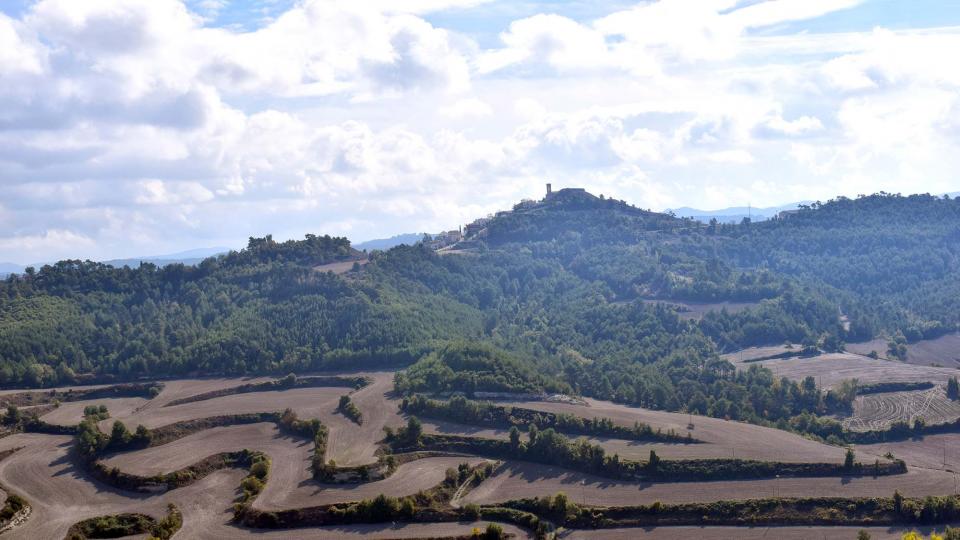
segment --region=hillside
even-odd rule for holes
[[[411,384],[418,388],[559,390],[666,410],[682,409],[764,423],[786,420],[805,412],[823,413],[849,405],[850,395],[821,394],[797,383],[776,383],[767,369],[736,371],[719,353],[751,345],[795,342],[835,351],[844,341],[885,334],[917,339],[956,328],[960,202],[951,199],[881,195],[814,205],[786,219],[753,224],[708,226],[577,191],[560,191],[543,201],[494,216],[458,246],[458,255],[440,255],[423,245],[401,246],[371,255],[369,263],[340,275],[314,270],[317,266],[360,257],[346,239],[310,235],[297,242],[252,237],[245,249],[205,260],[196,266],[117,268],[90,262],[66,261],[2,281],[0,294],[0,384],[46,386],[58,383],[194,374],[288,373],[334,368],[404,367],[417,361]],[[740,310],[725,310],[719,302],[739,302]],[[700,308],[701,318],[687,316],[690,306]]]

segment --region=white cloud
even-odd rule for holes
[[[528,18],[512,22],[508,31],[501,34],[500,39],[505,44],[504,48],[486,53],[478,58],[477,67],[481,73],[488,73],[522,62],[546,64],[561,71],[602,68],[608,57],[608,50],[603,35],[568,18],[557,15],[539,14]]]
[[[75,250],[91,247],[94,243],[93,239],[69,230],[51,229],[39,234],[0,237],[0,250],[15,252],[35,252],[47,250],[56,250],[60,252],[65,252],[69,249]]]
[[[800,136],[820,131],[824,129],[823,124],[818,118],[806,115],[798,117],[793,120],[786,120],[781,115],[777,114],[769,117],[760,125],[761,133],[774,134],[779,134],[789,136]]]
[[[346,233],[367,238],[414,230],[441,230],[541,193],[544,182],[587,189],[656,209],[684,205],[771,204],[878,189],[951,191],[960,156],[960,67],[943,60],[943,52],[960,48],[959,29],[887,30],[824,34],[805,31],[784,35],[782,29],[857,3],[786,0],[759,2],[662,0],[642,3],[590,21],[545,12],[481,30],[500,39],[486,50],[459,29],[438,22],[467,18],[482,0],[419,0],[412,2],[305,0],[249,32],[210,26],[219,0],[193,14],[178,0],[40,0],[17,19],[0,14],[0,219],[8,233],[0,242],[0,259],[27,262],[88,254],[108,257],[160,252],[201,245],[233,245],[254,234]],[[453,17],[423,17],[444,10],[456,10]]]
[[[706,157],[707,160],[717,163],[744,164],[754,163],[755,159],[747,150],[727,150],[725,151],[721,151],[709,153]]]
[[[483,101],[475,98],[464,98],[457,101],[450,105],[441,108],[440,113],[444,116],[455,120],[469,118],[482,118],[493,114],[493,110],[490,105]]]
[[[145,180],[138,182],[140,192],[135,198],[135,203],[150,205],[196,204],[214,199],[213,193],[203,186],[195,182],[165,182],[161,180]]]

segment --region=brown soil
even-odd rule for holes
[[[907,363],[924,366],[939,366],[955,368],[960,368],[960,334],[949,334],[935,339],[919,341],[915,343],[907,344]],[[866,355],[875,350],[881,358],[887,357],[888,339],[875,339],[867,342],[846,344],[846,348],[849,352]]]
[[[864,445],[859,446],[861,450],[876,454],[885,454],[890,451],[896,458],[905,460],[909,465],[952,471],[960,471],[960,434],[954,433],[944,434],[928,435],[920,439]]]
[[[952,368],[940,368],[921,366],[886,360],[877,360],[851,353],[831,353],[808,358],[796,358],[769,360],[744,364],[734,361],[738,368],[744,369],[752,365],[761,365],[768,368],[778,377],[785,377],[796,380],[801,380],[809,375],[818,379],[818,385],[825,387],[833,387],[848,379],[857,379],[860,383],[869,384],[883,382],[932,382],[945,384],[948,379],[960,375],[960,371]]]
[[[792,462],[841,462],[845,454],[842,449],[813,441],[784,431],[746,423],[686,414],[657,411],[617,404],[603,400],[586,399],[587,406],[573,404],[536,401],[512,402],[508,404],[558,413],[568,413],[588,418],[597,417],[607,417],[622,425],[632,426],[635,421],[651,425],[655,429],[672,430],[686,435],[688,423],[692,420],[694,427],[690,432],[694,438],[701,440],[705,444],[689,445],[652,445],[676,456],[753,459],[758,460]],[[872,462],[875,456],[861,456],[858,460]],[[630,442],[620,442],[620,448],[630,448]]]
[[[928,390],[882,393],[857,396],[854,402],[852,415],[841,420],[848,429],[858,431],[886,429],[893,421],[905,421],[911,424],[915,418],[921,418],[928,424],[950,423],[960,417],[960,401],[948,400],[944,385],[940,385]]]
[[[147,399],[133,397],[135,398],[113,398],[65,402],[40,418],[49,423],[59,425],[76,425],[82,420],[84,407],[92,405],[96,406],[105,405],[111,417],[126,417],[130,415],[138,408],[147,403]]]
[[[486,461],[479,458],[451,457],[424,458],[423,459],[400,465],[394,474],[384,480],[360,484],[321,484],[309,478],[295,478],[279,475],[271,476],[267,488],[255,502],[254,507],[264,510],[274,510],[299,507],[315,506],[339,502],[360,500],[374,497],[382,493],[389,496],[402,496],[414,494],[421,490],[426,490],[440,483],[443,479],[447,468],[456,468],[458,464],[466,462],[472,465]]]
[[[953,474],[926,469],[911,468],[907,474],[875,478],[869,477],[847,478],[789,478],[762,480],[723,481],[688,483],[644,483],[617,481],[547,466],[521,462],[510,462],[465,497],[463,503],[489,504],[514,499],[564,492],[575,502],[599,505],[629,505],[648,504],[658,501],[665,503],[706,502],[735,499],[767,498],[776,495],[786,497],[858,497],[891,496],[895,489],[909,497],[954,494]]]
[[[559,537],[568,540],[614,540],[627,539],[688,540],[693,539],[710,540],[852,540],[856,538],[859,530],[866,530],[874,540],[900,540],[903,534],[912,530],[885,527],[709,527],[653,527],[649,528],[626,528],[589,531],[574,530],[563,534]],[[928,535],[933,529],[922,528],[921,531]],[[937,530],[942,533],[943,527]]]

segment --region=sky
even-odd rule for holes
[[[0,0],[0,260],[23,264],[70,258],[106,259],[167,253],[205,246],[243,247],[250,236],[297,238],[309,233],[345,236],[357,241],[409,232],[447,230],[527,198],[542,198],[545,185],[580,187],[645,208],[764,206],[886,191],[942,193],[960,191],[960,0],[662,0],[642,2],[568,0]]]

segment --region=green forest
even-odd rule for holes
[[[822,393],[811,380],[799,383],[775,379],[768,370],[755,367],[738,373],[720,354],[753,345],[795,343],[837,351],[847,343],[882,336],[909,342],[957,331],[960,320],[960,200],[922,195],[905,197],[885,193],[813,204],[784,219],[736,224],[703,224],[579,192],[558,194],[540,204],[494,217],[482,235],[463,241],[454,254],[440,254],[421,244],[365,254],[355,251],[345,238],[309,235],[300,241],[250,238],[246,249],[207,259],[195,266],[141,264],[137,269],[69,259],[0,280],[0,386],[48,387],[59,384],[192,375],[286,374],[345,368],[409,367],[396,381],[401,392],[553,392],[579,394],[650,407],[795,427],[809,425],[811,416],[849,407],[856,390]],[[748,302],[744,311],[712,311],[695,321],[669,302],[720,302]],[[316,269],[318,265],[367,257],[370,262],[341,274]]]

